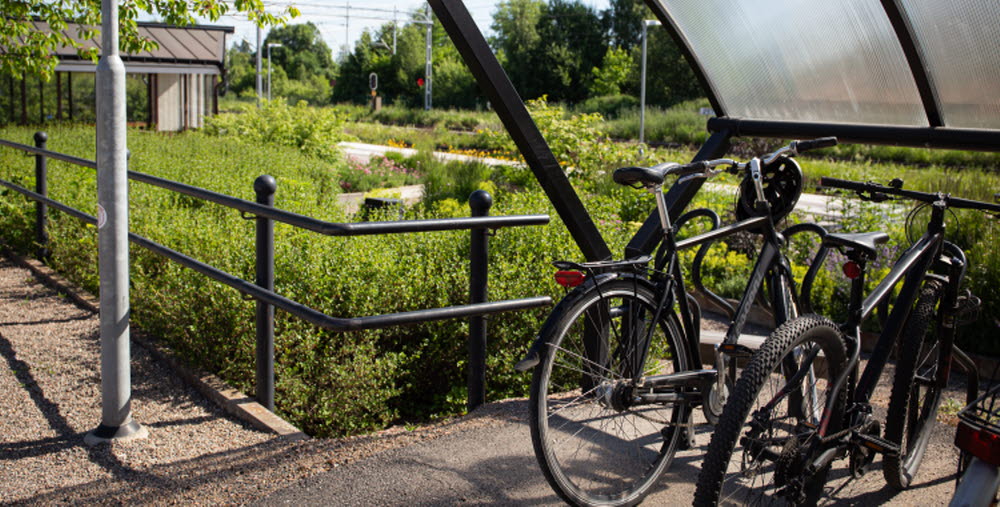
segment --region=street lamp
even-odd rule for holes
[[[272,82],[271,75],[271,47],[283,47],[282,43],[268,43],[267,46],[268,72],[267,97],[269,102],[271,99]]]
[[[640,114],[639,141],[640,145],[644,143],[644,115],[646,87],[646,66],[647,44],[647,28],[651,26],[661,26],[660,21],[654,20],[644,20],[642,28],[641,71],[640,100]]]

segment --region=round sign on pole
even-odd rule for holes
[[[377,89],[378,83],[378,78],[376,73],[372,72],[369,76],[369,82],[370,88],[373,92]]]

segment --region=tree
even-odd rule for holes
[[[667,107],[683,101],[695,98],[704,97],[705,93],[690,66],[673,40],[665,30],[660,28],[649,29],[647,78],[647,103]],[[636,67],[635,78],[630,80],[638,85],[639,79],[639,72]],[[639,49],[633,48],[637,57]]]
[[[633,59],[629,52],[623,48],[613,47],[608,49],[604,56],[601,67],[592,69],[593,81],[590,88],[591,96],[617,95],[621,93],[621,88],[629,79],[634,63]]]
[[[316,75],[321,75],[327,78],[332,78],[336,73],[336,68],[332,58],[331,51],[327,44],[323,41],[321,32],[312,22],[301,24],[294,24],[276,27],[271,30],[266,37],[265,44],[278,43],[283,45],[271,49],[272,65],[280,66],[292,80],[307,80]]]
[[[603,17],[608,28],[613,42],[618,47],[629,50],[641,43],[641,30],[644,19],[649,13],[643,2],[636,0],[610,0],[610,7],[603,12]]]
[[[493,15],[493,22],[491,26],[495,33],[491,40],[492,47],[503,54],[505,69],[513,84],[523,97],[534,97],[540,95],[535,78],[537,69],[532,69],[535,63],[533,55],[540,49],[541,37],[538,32],[538,23],[546,7],[542,0],[504,0],[498,6],[497,10]]]
[[[97,49],[85,50],[71,35],[83,40],[98,37],[101,23],[101,0],[0,0],[0,12],[4,18],[0,28],[0,73],[20,78],[25,75],[37,75],[46,80],[50,79],[58,62],[52,55],[55,49],[62,46],[77,48],[81,56],[96,61],[98,57]],[[166,23],[178,25],[192,24],[199,17],[215,20],[233,10],[245,13],[249,19],[262,26],[282,23],[286,17],[295,17],[300,13],[293,7],[288,7],[277,15],[265,12],[264,0],[237,0],[231,4],[225,0],[127,0],[119,4],[120,47],[124,52],[133,53],[155,49],[155,43],[139,36],[136,19],[141,12],[157,15]],[[63,33],[69,23],[76,23],[79,27],[77,33],[68,35]],[[33,24],[35,20],[47,23],[51,31],[38,31]]]
[[[600,64],[607,47],[605,31],[596,11],[579,0],[551,0],[539,22],[538,31],[543,51],[539,53],[542,59],[534,64],[532,72],[546,79],[532,97],[547,94],[551,100],[575,103],[586,99],[589,86],[592,77],[591,70]]]

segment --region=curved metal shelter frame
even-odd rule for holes
[[[1000,151],[1000,38],[995,27],[1000,26],[1000,5],[994,0],[842,0],[835,2],[819,0],[643,0],[677,44],[697,76],[717,115],[706,124],[712,134],[694,160],[720,157],[732,136],[799,138],[836,136],[843,142],[991,151]],[[607,259],[612,255],[507,76],[461,0],[429,0],[432,7],[585,256],[590,260]],[[658,242],[656,217],[651,215],[626,248],[626,256],[651,252]],[[672,216],[680,215],[702,183],[700,179],[672,186],[666,197]]]

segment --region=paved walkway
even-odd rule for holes
[[[293,440],[260,431],[232,417],[178,378],[178,374],[142,346],[133,345],[133,413],[150,431],[149,439],[87,447],[82,436],[100,421],[99,358],[96,315],[73,304],[20,267],[6,260],[0,261],[0,405],[3,409],[0,429],[0,504],[126,503],[133,504],[227,504],[448,505],[460,503],[528,505],[560,503],[540,474],[531,447],[523,399],[490,404],[463,418],[417,429],[393,428],[373,435],[339,440]],[[953,428],[943,425],[937,431],[916,488],[894,497],[875,472],[837,494],[835,503],[943,505],[952,492],[956,454],[951,443]],[[647,505],[688,505],[701,458],[709,437],[707,427],[698,431],[696,448],[682,452]]]

